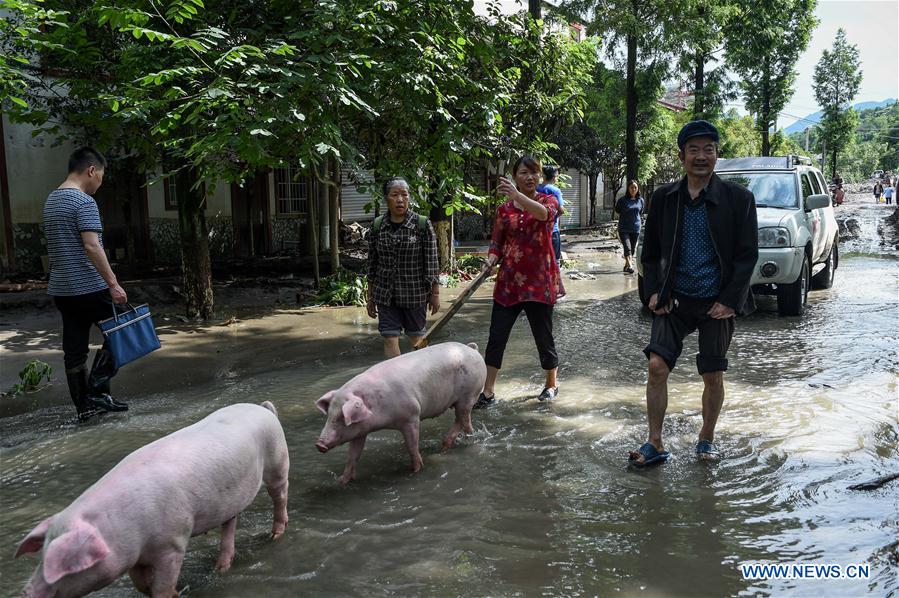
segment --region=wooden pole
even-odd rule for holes
[[[415,349],[419,349],[427,347],[432,339],[449,321],[461,308],[463,304],[467,301],[482,283],[487,279],[492,268],[482,271],[456,299],[451,303],[450,307],[444,315],[436,322],[430,328],[415,347]]]

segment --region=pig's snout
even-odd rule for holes
[[[330,448],[324,441],[320,440],[316,442],[315,446],[318,451],[322,453],[324,453],[328,452],[329,448]]]

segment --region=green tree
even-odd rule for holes
[[[858,91],[862,80],[858,48],[847,41],[845,32],[841,27],[836,34],[831,50],[825,49],[815,68],[814,77],[814,87],[816,99],[823,111],[821,137],[826,150],[822,149],[822,153],[829,151],[832,157],[831,164],[831,176],[836,175],[838,154],[853,138],[859,117],[851,107],[851,103]]]
[[[681,44],[683,30],[669,25],[679,19],[679,12],[682,7],[680,0],[569,0],[562,5],[574,14],[591,14],[590,32],[602,39],[608,56],[617,62],[623,61],[625,76],[625,139],[626,175],[628,179],[637,179],[640,159],[637,137],[638,122],[638,69],[657,77],[658,85],[669,72],[668,58]],[[623,45],[625,49],[623,58],[620,52]]]
[[[757,129],[761,136],[761,156],[771,155],[770,130],[776,127],[777,116],[794,94],[793,86],[796,76],[795,65],[799,56],[807,47],[812,31],[817,23],[813,13],[817,0],[759,0],[752,3],[740,3],[740,13],[735,17],[736,25],[727,29],[727,62],[742,80],[741,85],[747,109],[754,115]]]
[[[693,118],[710,120],[716,118],[723,113],[725,103],[737,97],[735,85],[728,75],[725,65],[711,66],[720,62],[718,55],[724,51],[726,30],[739,25],[735,19],[740,16],[739,3],[734,0],[682,0],[681,19],[683,30],[682,35],[684,50],[680,55],[678,66],[681,72],[690,76],[694,98],[693,107]]]
[[[40,34],[44,28],[66,27],[67,11],[49,9],[42,7],[40,2],[34,2],[27,0],[0,0],[0,13],[4,14],[0,22],[0,90],[0,110],[7,111],[28,110],[29,88],[39,81],[30,68],[30,60],[33,55],[42,50],[59,50],[63,48],[44,39]]]
[[[47,28],[35,35],[44,45],[39,58],[56,66],[56,77],[41,77],[44,87],[31,94],[37,105],[21,116],[57,135],[73,129],[103,148],[116,146],[146,169],[163,165],[178,185],[183,277],[188,314],[210,315],[213,305],[208,243],[204,212],[203,181],[243,182],[265,168],[288,164],[325,171],[324,165],[355,150],[344,139],[339,123],[345,111],[372,111],[345,82],[360,78],[368,65],[365,55],[356,51],[361,32],[374,25],[374,13],[342,3],[304,2],[239,3],[193,0],[175,0],[147,4],[139,0],[105,5],[84,0],[67,27]],[[53,53],[46,51],[48,40],[63,49]]]

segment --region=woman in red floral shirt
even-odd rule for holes
[[[485,354],[487,377],[484,388],[475,407],[484,407],[494,402],[494,386],[512,327],[523,309],[526,313],[537,347],[542,368],[546,371],[545,387],[539,396],[539,400],[553,400],[558,393],[557,378],[558,358],[552,332],[553,305],[564,293],[558,264],[555,259],[551,241],[553,225],[559,206],[555,196],[536,192],[542,170],[539,160],[529,156],[523,156],[516,161],[512,169],[514,182],[504,177],[500,178],[498,191],[510,199],[498,207],[486,268],[492,268],[501,261],[493,296],[494,300],[488,342]]]

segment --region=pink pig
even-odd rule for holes
[[[450,449],[461,430],[471,434],[471,410],[486,380],[486,366],[474,343],[466,346],[455,341],[432,346],[383,361],[353,378],[338,389],[330,391],[315,402],[318,409],[329,417],[315,446],[322,454],[341,444],[350,442],[347,465],[340,479],[343,485],[354,479],[356,465],[363,449],[367,434],[380,429],[393,429],[401,431],[412,460],[412,470],[417,473],[423,465],[419,449],[419,430],[420,420],[439,416],[451,407],[455,407],[455,422],[443,440],[444,449]]]
[[[220,571],[229,569],[235,554],[234,544],[237,516],[254,500],[263,482],[274,502],[274,521],[271,538],[279,538],[286,530],[289,457],[284,434],[273,405],[267,401],[260,405],[236,404],[218,410],[198,422],[151,443],[131,453],[65,509],[43,521],[25,537],[14,556],[43,550],[42,560],[25,589],[25,596],[62,598],[83,595],[107,586],[127,571],[138,591],[157,597],[177,596],[176,586],[189,538],[221,525],[220,552],[216,566]]]

